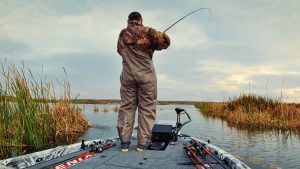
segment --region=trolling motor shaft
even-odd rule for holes
[[[177,140],[177,136],[182,127],[188,123],[192,122],[191,121],[191,119],[189,115],[185,110],[186,109],[180,108],[175,108],[175,110],[177,114],[177,120],[175,128],[174,136],[174,140],[172,141],[176,141]],[[183,123],[180,122],[180,116],[182,115],[184,114],[188,117],[188,121],[187,121]]]

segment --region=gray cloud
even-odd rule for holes
[[[0,54],[5,56],[8,57],[13,56],[15,54],[19,54],[29,52],[31,51],[31,49],[26,43],[16,40],[4,37],[0,37]]]

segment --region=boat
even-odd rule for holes
[[[152,130],[152,142],[146,150],[142,152],[136,151],[137,139],[136,135],[132,135],[132,145],[129,152],[120,152],[120,141],[118,137],[105,139],[99,139],[86,141],[84,140],[78,143],[68,145],[60,146],[54,148],[33,153],[7,159],[1,160],[0,163],[0,168],[6,169],[15,168],[20,169],[24,168],[35,169],[45,168],[58,169],[63,169],[67,168],[74,169],[119,169],[123,168],[142,169],[146,168],[181,169],[189,169],[193,168],[202,169],[250,169],[250,167],[230,154],[218,147],[210,143],[210,140],[206,141],[184,134],[180,134],[180,129],[191,121],[189,114],[183,108],[176,108],[177,120],[175,126],[167,124],[155,124]],[[188,120],[182,123],[181,122],[181,115],[186,115]]]

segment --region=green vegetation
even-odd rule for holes
[[[226,102],[222,103],[199,103],[195,106],[200,109],[203,114],[210,117],[217,117],[225,120],[231,125],[239,127],[243,127],[257,129],[279,129],[297,131],[300,129],[300,105],[292,103],[284,103],[279,99],[272,99],[251,94],[245,95],[245,94],[238,97],[239,98],[230,99]]]
[[[65,80],[61,86],[63,95],[60,99],[54,99],[54,87],[53,83],[42,80],[36,80],[30,70],[25,68],[25,66],[19,69],[14,66],[5,66],[1,65],[0,76],[1,81],[0,86],[0,159],[8,157],[12,149],[17,150],[18,155],[24,153],[28,147],[32,149],[37,148],[41,148],[45,146],[49,146],[50,141],[56,145],[58,138],[68,138],[73,135],[84,132],[88,125],[87,121],[82,114],[83,113],[70,102],[70,84]],[[56,102],[52,102],[48,100],[56,100]]]

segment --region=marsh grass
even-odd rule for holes
[[[109,112],[109,108],[105,106],[103,108],[103,112],[105,113]]]
[[[93,111],[95,112],[99,112],[99,107],[96,105],[94,105]]]
[[[120,105],[115,105],[113,109],[115,113],[118,113],[120,109]]]
[[[48,145],[59,136],[64,136],[77,133],[84,132],[88,124],[81,111],[70,102],[70,87],[69,83],[65,83],[61,86],[62,90],[62,97],[58,99],[58,102],[50,102],[54,99],[54,86],[52,82],[46,82],[42,77],[41,80],[36,80],[30,70],[23,65],[19,70],[14,65],[6,66],[1,65],[0,76],[1,81],[0,86],[0,158],[4,158],[8,157],[12,149],[16,150],[18,155],[22,154],[26,151],[26,147],[36,148],[38,149]]]
[[[292,103],[284,103],[279,99],[273,99],[252,94],[243,94],[237,98],[229,99],[229,101],[221,103],[202,103],[196,104],[196,107],[200,109],[203,114],[210,117],[217,117],[225,120],[231,125],[243,128],[262,129],[277,129],[297,131],[300,130],[300,105]]]

